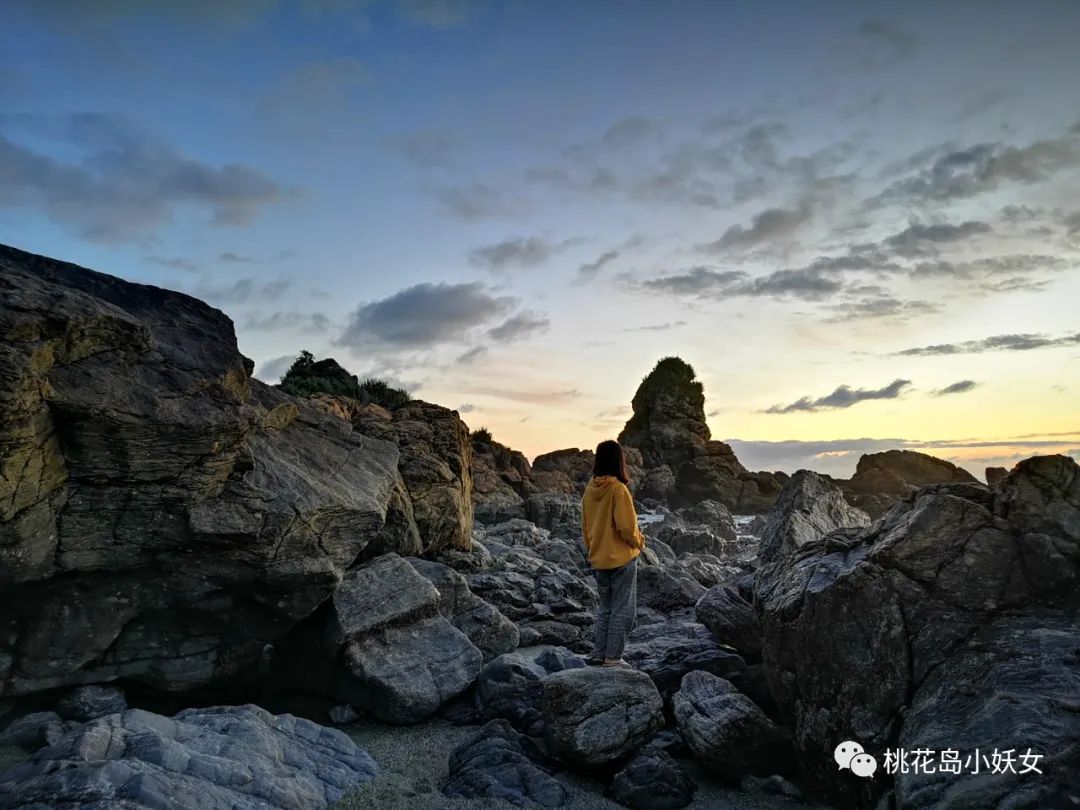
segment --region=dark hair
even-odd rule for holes
[[[620,444],[614,440],[607,440],[600,443],[596,448],[593,472],[593,476],[614,476],[624,484],[629,484],[629,477],[627,472],[624,452]]]

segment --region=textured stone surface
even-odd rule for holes
[[[27,760],[0,774],[0,809],[87,808],[199,808],[203,810],[291,810],[324,808],[336,801],[346,790],[375,777],[377,765],[343,733],[290,715],[273,715],[254,706],[189,709],[171,718],[136,710],[110,715],[83,725]]]
[[[0,617],[0,696],[123,678],[171,691],[202,686],[238,673],[259,660],[264,648],[310,614],[334,591],[348,567],[380,532],[399,478],[395,445],[356,434],[348,424],[249,378],[228,317],[186,295],[133,283],[0,246]]]
[[[545,739],[551,751],[572,767],[594,767],[620,759],[639,747],[663,725],[661,696],[648,676],[638,671],[591,667],[560,672],[543,679],[542,713],[545,721]]]
[[[1053,695],[1061,689],[1061,652],[1035,628],[1054,626],[1062,612],[1076,616],[1080,579],[1080,467],[1064,456],[1050,456],[1022,461],[995,490],[969,484],[944,484],[927,488],[893,507],[881,520],[855,537],[835,534],[802,547],[780,569],[755,578],[755,601],[761,611],[764,659],[775,701],[791,723],[804,770],[815,788],[838,804],[872,804],[874,797],[855,793],[847,780],[837,780],[827,750],[843,739],[856,739],[872,752],[895,746],[907,732],[905,717],[913,713],[913,703],[950,690],[957,696],[978,677],[986,684],[951,710],[993,719],[983,732],[1016,745],[1036,736],[1028,722],[1033,712],[1041,714],[1039,725],[1061,740],[1076,712]],[[1029,633],[1006,633],[988,646],[1001,651],[981,660],[967,657],[966,646],[1015,612],[1025,615]],[[989,695],[1015,690],[1028,692],[1025,701],[999,700]],[[1048,791],[1063,787],[1049,772],[1043,782]],[[1015,667],[996,665],[994,657],[1015,659]]]
[[[673,700],[674,713],[680,733],[693,754],[709,767],[711,772],[729,780],[738,781],[744,774],[767,775],[777,772],[793,770],[794,760],[790,743],[783,731],[764,714],[752,700],[740,692],[727,680],[705,672],[694,671],[687,674]]]
[[[735,649],[749,662],[759,661],[761,657],[761,626],[753,604],[733,585],[720,585],[709,589],[699,600],[695,607],[696,617],[712,634],[716,640]]]
[[[532,657],[516,654],[501,655],[485,666],[477,679],[475,691],[475,704],[480,715],[484,720],[505,719],[518,729],[532,736],[542,736],[544,721],[541,705],[543,692],[542,682],[548,675],[568,669],[584,668],[586,662],[563,648],[554,647]]]
[[[520,634],[518,628],[491,604],[472,593],[464,576],[448,566],[435,561],[410,558],[409,562],[415,570],[430,581],[439,592],[439,611],[480,650],[485,662],[518,646]]]
[[[278,681],[297,691],[314,694],[362,708],[385,722],[413,723],[433,715],[440,706],[461,694],[472,684],[482,668],[482,653],[440,613],[441,596],[436,587],[407,561],[391,553],[349,572],[338,591],[322,610],[288,637],[275,661]]]
[[[504,720],[494,720],[488,723],[451,753],[449,763],[449,778],[442,791],[448,796],[470,799],[500,799],[521,807],[557,808],[565,805],[569,798],[567,789],[546,770],[538,764],[539,754],[530,740],[516,731]]]
[[[76,687],[61,697],[57,704],[56,710],[64,719],[82,722],[92,720],[105,715],[127,710],[127,703],[123,692],[116,687],[104,685],[89,685]]]
[[[623,658],[650,677],[663,697],[667,699],[677,690],[684,676],[690,671],[701,670],[735,680],[741,679],[745,671],[745,661],[731,649],[721,645],[703,625],[684,619],[677,619],[639,627],[631,634]]]
[[[767,516],[760,547],[760,560],[767,562],[790,553],[811,541],[816,540],[838,528],[869,526],[869,516],[848,504],[841,489],[826,477],[808,470],[799,470],[787,483]]]
[[[679,764],[667,752],[648,746],[629,761],[613,778],[610,792],[611,798],[624,806],[640,810],[677,810],[688,805],[693,799],[696,785]]]

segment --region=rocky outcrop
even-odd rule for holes
[[[783,730],[770,720],[754,702],[723,678],[701,671],[687,673],[673,699],[673,708],[679,731],[694,755],[720,777],[736,782],[747,773],[762,776],[782,771],[792,771],[794,765],[790,743]]]
[[[761,659],[761,627],[753,604],[739,588],[733,585],[719,585],[710,589],[700,598],[695,607],[697,620],[708,629],[716,640],[738,651],[743,658],[752,663]]]
[[[504,720],[494,720],[488,723],[451,753],[449,763],[449,778],[443,789],[444,795],[467,799],[497,799],[522,807],[558,808],[564,806],[569,799],[569,793],[563,785],[538,763],[542,756],[529,738],[517,732]]]
[[[718,675],[731,680],[740,680],[744,675],[746,667],[743,659],[730,648],[718,643],[715,637],[702,625],[686,619],[674,619],[638,627],[631,633],[623,658],[649,676],[666,701],[677,691],[685,675],[692,671],[702,671]]]
[[[1003,467],[987,467],[985,470],[985,477],[987,485],[992,488],[1004,481],[1008,474],[1008,470]]]
[[[965,470],[947,461],[925,454],[907,450],[891,450],[883,452],[863,455],[859,460],[855,473],[849,481],[840,480],[836,482],[843,490],[850,503],[876,519],[895,503],[918,489],[929,485],[943,483],[978,483],[976,478]]]
[[[482,655],[466,635],[440,614],[441,596],[435,586],[404,559],[387,554],[358,569],[351,570],[326,606],[285,640],[275,660],[279,682],[299,692],[318,695],[366,710],[380,720],[393,723],[413,723],[433,715],[441,706],[461,694],[474,682],[482,666]]]
[[[632,400],[633,414],[618,437],[621,444],[640,451],[644,468],[640,487],[636,493],[639,497],[653,498],[675,505],[690,505],[705,500],[715,500],[736,513],[763,512],[769,508],[783,485],[783,475],[771,473],[753,473],[745,469],[727,444],[713,440],[705,418],[703,385],[695,377],[692,367],[674,356],[661,360],[640,385]]]
[[[105,715],[126,711],[127,705],[124,693],[115,687],[103,685],[78,686],[62,696],[56,706],[57,713],[67,720],[85,722]]]
[[[137,709],[107,716],[80,726],[24,762],[0,773],[0,808],[7,810],[78,807],[153,808],[171,807],[207,810],[263,810],[329,807],[347,790],[374,778],[378,770],[373,760],[343,733],[288,715],[274,715],[251,705],[185,710],[171,719]]]
[[[532,466],[523,454],[487,437],[483,438],[474,434],[471,440],[472,452],[471,473],[473,481],[472,498],[475,516],[480,522],[493,524],[524,517],[524,498],[538,490],[532,479]]]
[[[545,740],[550,750],[572,767],[595,767],[621,759],[647,741],[663,724],[661,696],[648,676],[638,671],[592,667],[583,669],[572,669],[551,675],[543,681],[542,711],[545,721]]]
[[[773,576],[758,576],[754,592],[764,631],[762,648],[772,694],[792,726],[803,769],[816,788],[837,804],[872,806],[883,782],[839,779],[826,749],[845,739],[857,739],[870,753],[898,747],[899,742],[948,741],[950,749],[964,741],[985,746],[999,740],[1014,748],[1036,738],[1046,754],[1077,751],[1076,713],[1057,696],[1075,689],[1075,634],[1080,576],[1080,466],[1064,456],[1050,456],[1022,461],[994,491],[976,484],[943,484],[926,488],[893,507],[884,518],[856,535],[837,533],[804,545]],[[981,807],[988,796],[995,805],[1041,803],[1029,797],[1058,795],[1076,775],[1068,767],[1023,780],[1003,779],[992,788],[969,782],[958,783],[973,799],[961,799],[957,782],[948,782],[950,800]],[[932,806],[944,785],[911,779],[898,783],[897,808]]]
[[[23,694],[67,685],[125,679],[172,691],[210,684],[243,672],[261,660],[265,648],[318,608],[336,590],[347,568],[381,533],[399,477],[396,445],[363,435],[306,403],[250,379],[227,316],[183,294],[132,283],[8,248],[0,250],[0,615],[0,695]]]
[[[541,705],[543,693],[542,680],[555,672],[582,668],[586,665],[584,659],[574,655],[564,648],[554,647],[534,656],[513,653],[501,655],[486,665],[480,674],[475,686],[475,704],[480,717],[485,720],[503,719],[509,722],[513,727],[534,737],[543,735],[544,720]]]
[[[448,566],[435,561],[410,558],[408,562],[435,586],[439,594],[439,611],[481,651],[485,662],[514,649],[518,646],[520,634],[518,628],[494,607],[471,592],[465,577]]]
[[[621,805],[638,810],[677,810],[688,805],[692,801],[697,786],[681,766],[667,752],[649,745],[636,754],[613,778],[610,793],[611,797]]]
[[[787,483],[767,517],[761,540],[759,556],[764,563],[789,554],[806,544],[840,528],[869,526],[870,518],[864,512],[851,506],[845,499],[842,491],[826,477],[807,470],[799,470]]]

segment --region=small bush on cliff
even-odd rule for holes
[[[365,404],[375,403],[391,411],[406,404],[412,399],[407,391],[394,387],[384,380],[376,378],[367,378],[361,381],[331,358],[316,361],[309,351],[303,350],[280,381],[279,388],[287,393],[302,397],[308,397],[320,393],[353,398]]]
[[[491,444],[493,441],[493,437],[491,433],[487,428],[482,427],[471,433],[471,438],[474,443],[481,444]]]
[[[387,381],[377,378],[365,378],[359,385],[358,399],[365,404],[373,403],[382,406],[390,411],[408,404],[412,399],[408,391],[391,386]]]
[[[343,368],[332,358],[315,361],[313,356],[309,351],[303,350],[281,379],[279,386],[284,392],[297,396],[306,397],[319,393],[359,398],[360,386],[357,377]]]

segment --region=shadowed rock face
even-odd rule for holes
[[[640,451],[644,468],[637,496],[665,501],[674,506],[694,504],[707,499],[718,501],[735,513],[759,512],[767,510],[782,487],[783,479],[772,473],[751,473],[742,466],[729,445],[712,439],[705,417],[703,388],[689,365],[677,358],[664,358],[641,383],[632,401],[633,415],[619,435],[620,444]]]
[[[835,532],[758,571],[754,594],[763,629],[762,650],[774,699],[792,724],[803,768],[818,790],[840,805],[871,806],[885,781],[837,779],[831,751],[842,740],[855,739],[875,755],[903,743],[941,742],[950,735],[948,748],[1008,741],[1010,748],[1037,742],[1047,753],[1077,751],[1076,703],[1059,697],[1075,689],[1077,615],[1080,599],[1080,466],[1064,456],[1049,456],[1022,461],[993,492],[975,484],[942,484],[924,489],[893,507],[878,523],[857,532]],[[1030,806],[1027,796],[1058,796],[1075,778],[1075,765],[1018,781],[1003,781],[991,789],[980,782],[949,782],[950,800],[958,806]],[[911,779],[898,783],[897,807],[931,807],[945,785]]]
[[[249,378],[228,317],[189,296],[136,284],[8,248],[0,248],[0,653],[0,695],[22,694],[65,685],[125,678],[173,691],[212,683],[258,661],[265,647],[311,613],[335,591],[346,569],[382,529],[394,490],[401,485],[395,444],[359,435],[347,424]]]
[[[808,470],[799,470],[787,483],[767,517],[762,534],[760,557],[763,562],[768,562],[777,557],[789,554],[811,541],[816,540],[837,529],[849,527],[867,527],[871,521],[868,515],[847,502],[842,491],[826,477]]]

